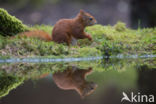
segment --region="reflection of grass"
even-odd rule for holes
[[[101,72],[95,72],[91,75],[87,77],[90,80],[92,80],[98,83],[99,86],[108,87],[108,85],[112,84],[114,85],[118,85],[117,87],[121,88],[119,89],[130,88],[134,88],[136,83],[137,78],[137,74],[135,68],[130,67],[126,67],[127,69],[122,68],[127,71],[124,71],[120,72],[116,70],[109,70]]]
[[[115,81],[112,83],[119,83],[116,85],[120,85],[117,87],[124,87],[124,88],[128,87],[132,87],[133,85],[133,88],[135,83],[136,77],[135,66],[138,64],[139,64],[143,61],[141,60],[132,60],[128,59],[130,60],[124,59],[113,59],[109,60],[102,60],[101,64],[97,66],[101,66],[100,67],[98,70],[94,67],[96,71],[93,71],[96,73],[92,75],[87,78],[92,79],[101,85],[104,84],[108,83],[111,84],[110,80],[111,81]],[[138,63],[136,63],[137,61]]]
[[[0,23],[4,22],[3,25],[4,26],[8,28],[0,27],[0,34],[0,56],[7,57],[5,56],[24,57],[43,56],[56,58],[57,57],[77,57],[92,56],[105,55],[109,55],[121,53],[126,54],[131,54],[136,53],[140,54],[151,53],[156,53],[156,28],[150,28],[134,30],[126,28],[125,24],[119,21],[116,25],[112,26],[108,26],[96,25],[89,27],[87,27],[85,31],[91,34],[93,38],[93,42],[88,41],[87,39],[79,40],[78,42],[79,46],[71,46],[68,50],[68,46],[64,44],[59,44],[52,42],[45,42],[37,39],[27,38],[20,38],[10,39],[2,36],[8,36],[17,34],[28,29],[24,24],[14,17],[10,16],[7,12],[1,9],[0,10],[2,12],[7,15],[0,15],[0,17],[6,18],[8,19],[3,19]],[[39,26],[37,25],[33,27],[29,27],[29,31],[30,30],[38,29],[39,30],[43,30],[47,32],[51,35],[52,30],[52,26],[41,25]]]
[[[14,76],[4,75],[0,75],[0,98],[7,95],[9,92],[10,91],[15,88],[19,86],[19,85],[23,83],[24,79],[22,78],[21,78]]]
[[[61,70],[61,64],[0,64],[0,98],[5,96],[12,90],[20,85],[25,81],[31,78],[32,79],[39,79],[42,74],[52,73],[56,71]],[[63,68],[62,70],[64,70]]]
[[[134,85],[137,77],[135,69],[137,69],[141,62],[141,65],[145,64],[146,65],[150,65],[151,67],[155,64],[150,62],[153,62],[153,60],[148,60],[148,63],[146,59],[144,63],[144,60],[129,60],[123,59],[125,60],[114,59],[110,59],[112,60],[108,60],[88,61],[81,62],[63,63],[29,63],[31,64],[26,63],[6,64],[0,64],[0,97],[7,95],[9,91],[18,86],[25,80],[32,79],[39,79],[40,77],[41,76],[48,73],[52,73],[65,70],[68,66],[75,66],[79,68],[80,69],[87,69],[90,67],[92,68],[94,73],[86,78],[90,79],[88,80],[92,80],[98,83],[100,85],[99,86],[103,84],[109,84],[109,82],[116,83],[118,84],[120,88],[132,87],[136,86]]]

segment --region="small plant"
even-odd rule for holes
[[[108,57],[114,54],[114,55],[117,54],[121,53],[123,49],[122,48],[118,43],[112,43],[104,41],[102,44],[101,50],[104,56],[108,56]]]
[[[118,21],[120,22],[116,22],[118,23],[114,25],[115,30],[121,32],[126,30],[126,26],[125,23]]]

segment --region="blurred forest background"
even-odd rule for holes
[[[138,26],[141,27],[152,27],[156,26],[156,0],[0,0],[0,8],[5,8],[10,14],[15,16],[21,20],[23,21],[23,23],[31,25],[38,24],[55,25],[56,21],[62,18],[72,18],[78,13],[80,9],[83,9],[88,12],[92,14],[97,20],[99,24],[108,25],[108,24],[113,25],[118,21],[122,21],[126,23],[128,27],[137,28]]]

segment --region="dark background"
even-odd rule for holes
[[[53,25],[57,22],[56,21],[62,18],[73,18],[78,13],[80,9],[83,9],[88,12],[92,14],[97,20],[99,24],[108,25],[108,24],[113,25],[118,21],[122,21],[126,23],[128,27],[136,28],[139,27],[152,27],[156,26],[156,0],[0,0],[0,6],[1,8],[5,8],[10,14],[15,15],[15,16],[23,21],[23,23],[31,25],[38,24],[42,24]]]

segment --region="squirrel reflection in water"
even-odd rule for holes
[[[85,76],[91,73],[92,72],[92,68],[84,69],[80,69],[76,67],[68,67],[65,71],[61,72],[57,72],[53,74],[53,79],[57,86],[62,89],[67,90],[72,90],[72,89],[77,91],[80,95],[82,97],[84,97],[91,94],[96,88],[97,86],[98,85],[93,82],[90,82],[85,80]]]
[[[97,86],[98,85],[93,82],[88,81],[84,78],[92,72],[92,68],[84,69],[80,69],[74,66],[71,67],[67,67],[67,69],[63,71],[64,72],[59,71],[53,74],[53,79],[56,84],[60,89],[67,90],[75,90],[79,93],[82,98],[84,98],[84,97],[89,95],[94,92]],[[47,75],[45,74],[42,75],[42,76],[39,77],[43,77]]]

